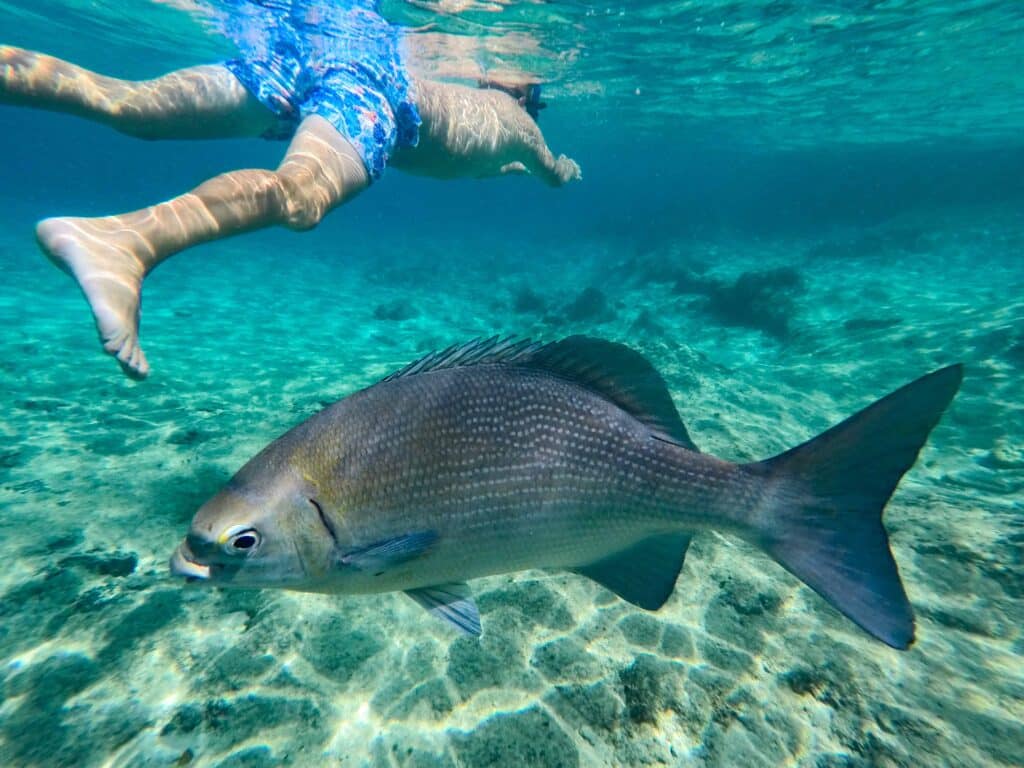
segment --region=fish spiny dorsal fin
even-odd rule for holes
[[[650,427],[658,438],[678,444],[692,451],[698,451],[679,416],[663,378],[645,357],[638,352],[622,344],[585,336],[574,336],[545,345],[514,362],[541,369],[571,381],[611,401]]]
[[[639,353],[624,345],[586,336],[572,336],[560,341],[548,343],[494,336],[486,339],[477,339],[428,354],[383,379],[387,381],[439,370],[486,364],[516,365],[540,370],[570,381],[607,399],[650,427],[657,438],[671,442],[693,451],[698,451],[679,416],[664,380],[651,364]]]
[[[528,339],[502,338],[497,335],[486,339],[475,339],[466,343],[453,345],[443,350],[432,352],[384,378],[383,382],[432,371],[485,364],[511,363],[519,360],[545,346],[543,342],[534,342]]]

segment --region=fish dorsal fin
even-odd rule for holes
[[[650,537],[594,563],[575,569],[577,573],[588,577],[633,604],[648,610],[657,610],[667,601],[673,590],[690,541],[690,534],[672,533]]]
[[[693,451],[698,451],[679,416],[663,378],[646,358],[638,352],[624,345],[586,336],[573,336],[546,345],[530,353],[520,364],[542,369],[578,384],[611,401],[651,428],[660,439],[665,439]]]
[[[674,443],[693,451],[698,451],[679,416],[663,378],[644,356],[624,345],[586,336],[574,336],[551,343],[534,342],[528,339],[495,338],[479,339],[426,355],[383,379],[387,381],[437,370],[487,364],[516,365],[540,370],[570,381],[607,399],[650,427],[658,438]]]
[[[431,352],[384,378],[383,382],[433,371],[486,364],[509,363],[519,361],[545,346],[544,342],[534,342],[528,339],[502,338],[497,335],[486,339],[477,339],[461,344],[455,344],[443,350]]]

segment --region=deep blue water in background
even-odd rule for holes
[[[726,232],[732,234],[820,233],[834,226],[874,225],[899,216],[953,206],[1024,203],[1024,143],[986,146],[964,140],[932,144],[770,152],[716,145],[713,133],[689,138],[667,130],[664,137],[643,135],[638,138],[609,124],[598,137],[585,130],[586,116],[555,100],[541,118],[550,145],[572,153],[584,169],[586,184],[552,191],[527,178],[446,182],[439,191],[438,182],[392,173],[350,206],[321,224],[334,237],[343,236],[349,220],[358,220],[358,230],[384,238],[404,224],[424,236],[441,235],[472,220],[475,228],[508,238],[539,242],[590,237],[642,241]],[[215,174],[244,167],[274,167],[285,145],[261,140],[146,143],[67,116],[0,111],[0,130],[17,152],[4,159],[5,173],[26,181],[25,188],[5,205],[23,221],[35,221],[57,211],[93,215],[131,209],[172,196]]]

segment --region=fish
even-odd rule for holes
[[[908,649],[915,637],[914,616],[882,523],[883,508],[962,384],[963,364],[946,366],[907,384],[807,442],[763,461],[735,463],[699,451],[680,417],[664,379],[644,356],[624,344],[586,336],[572,336],[549,343],[493,336],[430,353],[371,386],[331,404],[266,446],[198,510],[170,563],[171,574],[206,586],[268,588],[351,595],[399,591],[465,634],[481,635],[481,620],[468,580],[529,569],[563,569],[587,577],[639,608],[658,611],[673,593],[692,536],[708,531],[734,535],[760,548],[870,635],[895,649]]]

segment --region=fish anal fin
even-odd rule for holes
[[[479,612],[468,586],[464,583],[450,583],[408,590],[405,593],[434,616],[450,624],[463,633],[475,636],[481,635],[481,626]]]
[[[628,602],[648,610],[658,610],[672,594],[691,539],[690,534],[668,533],[650,537],[598,561],[573,570],[600,584]]]

